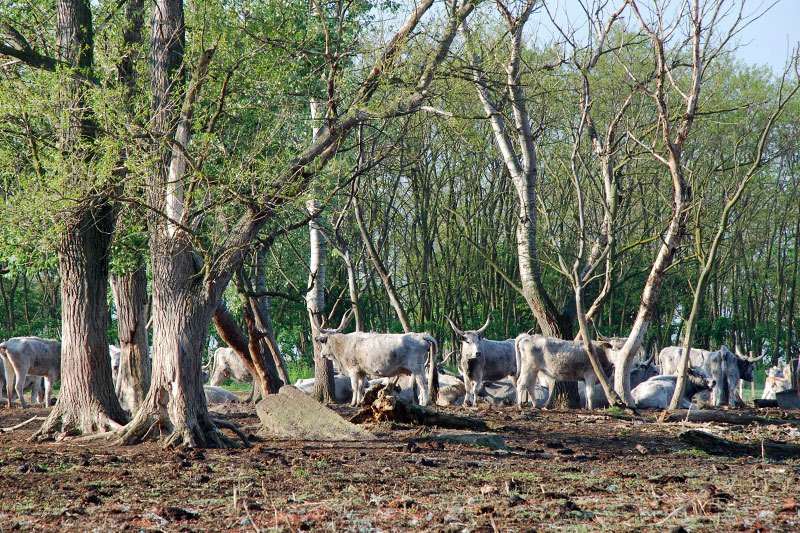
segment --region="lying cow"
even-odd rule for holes
[[[510,377],[515,387],[517,370],[514,339],[509,339],[504,341],[488,340],[484,336],[490,321],[490,317],[488,317],[484,326],[477,330],[471,330],[461,331],[448,316],[447,318],[452,328],[462,341],[462,353],[460,363],[460,368],[464,381],[466,392],[464,405],[476,405],[478,392],[481,388],[483,381],[495,381]]]
[[[633,388],[651,378],[661,374],[661,366],[653,364],[654,354],[650,358],[644,361],[640,360],[638,356],[634,358],[630,375],[630,387]],[[605,408],[610,406],[602,387],[599,383],[594,386],[594,399],[595,408]],[[586,406],[585,387],[579,385],[579,394],[581,398],[582,405]],[[613,372],[609,377],[609,381],[613,383]]]
[[[8,397],[8,405],[11,406],[11,392],[15,390],[20,400],[22,407],[26,407],[23,395],[24,384],[28,375],[43,376],[45,385],[45,405],[50,407],[53,383],[60,380],[61,364],[61,343],[54,340],[35,337],[14,337],[0,344],[0,354],[13,370],[13,375],[6,370],[6,386]]]
[[[436,362],[437,341],[427,333],[387,334],[362,332],[342,333],[352,315],[348,313],[336,330],[322,329],[318,323],[314,324],[317,334],[314,339],[321,344],[321,356],[331,359],[337,364],[339,369],[351,378],[353,392],[351,405],[358,405],[362,399],[364,390],[363,385],[367,378],[390,377],[409,374],[413,375],[418,391],[420,404],[426,406],[429,401],[427,380],[425,376],[426,357],[430,354],[430,362]]]
[[[635,387],[631,392],[637,408],[644,409],[668,409],[670,403],[675,391],[678,376],[670,375],[662,375],[653,377]],[[714,382],[703,369],[690,367],[687,371],[686,382],[680,404],[681,409],[690,409],[692,399],[697,393],[709,390],[714,386]]]
[[[240,399],[234,394],[221,387],[213,386],[205,386],[203,387],[207,405],[208,404],[233,403],[239,403]]]
[[[692,348],[690,353],[689,364],[695,367],[699,367],[709,374],[715,383],[711,390],[710,398],[713,406],[721,406],[730,404],[733,393],[729,388],[729,370],[727,349],[723,345],[720,350],[712,351]],[[679,371],[682,348],[677,346],[670,346],[661,350],[659,357],[663,374],[676,376]]]
[[[597,379],[586,351],[583,342],[549,338],[538,335],[521,334],[515,340],[517,362],[519,370],[516,387],[518,407],[522,405],[525,392],[529,393],[532,398],[536,397],[535,386],[539,377],[543,375],[543,381],[551,392],[555,381],[584,381],[587,399],[587,405],[589,409],[595,408],[594,387]],[[609,376],[613,369],[613,348],[610,343],[593,341],[593,352],[604,372]]]
[[[230,378],[236,381],[244,383],[249,383],[253,382],[253,377],[249,370],[239,355],[231,347],[219,347],[215,351],[209,362],[203,370],[207,373],[210,369],[209,383],[211,386],[218,387],[222,385],[226,378]],[[252,398],[253,392],[251,391],[249,402]]]

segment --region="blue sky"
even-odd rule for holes
[[[740,58],[750,64],[762,65],[769,64],[777,73],[783,69],[786,58],[791,48],[796,47],[800,36],[800,0],[781,0],[778,4],[744,30],[739,37],[740,47],[737,54]],[[750,11],[760,11],[769,6],[769,2],[751,2],[746,3]],[[760,3],[764,5],[761,9],[757,9]]]

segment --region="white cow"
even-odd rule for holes
[[[462,354],[460,362],[460,368],[464,381],[466,392],[464,405],[476,405],[478,392],[480,391],[483,381],[495,381],[510,377],[515,387],[517,369],[514,340],[510,339],[503,341],[490,340],[483,337],[491,319],[488,316],[485,325],[477,330],[471,330],[461,331],[448,316],[447,318],[452,328],[462,341]]]
[[[60,380],[61,364],[61,343],[54,340],[35,337],[14,337],[0,344],[0,354],[13,370],[13,375],[6,370],[6,385],[8,396],[8,405],[11,406],[11,391],[16,389],[22,408],[26,407],[23,395],[24,384],[28,375],[43,376],[45,384],[45,405],[50,406],[53,383]]]
[[[641,409],[667,409],[674,393],[678,376],[668,375],[659,375],[651,378],[636,386],[631,392],[637,407]],[[690,367],[687,371],[687,379],[680,405],[681,409],[690,409],[692,399],[696,393],[712,389],[714,382],[707,373],[700,368]]]
[[[319,324],[314,324],[318,333],[314,339],[322,345],[321,355],[334,361],[343,372],[350,376],[353,390],[352,405],[356,405],[361,401],[363,394],[363,381],[368,378],[389,377],[412,374],[418,387],[420,405],[428,405],[429,400],[425,370],[426,357],[430,352],[430,361],[435,364],[437,345],[436,339],[426,333],[387,334],[359,332],[341,333],[352,315],[348,313],[336,330],[322,329]]]
[[[761,398],[776,400],[776,393],[790,388],[789,379],[784,374],[783,369],[777,366],[773,366],[768,371],[764,387]]]
[[[236,381],[244,383],[252,383],[254,378],[240,356],[231,347],[221,347],[216,349],[208,364],[202,369],[208,374],[210,386],[218,387],[222,385],[226,378],[230,378]],[[247,401],[252,400],[253,392],[252,390],[250,396]]]
[[[553,384],[557,381],[584,381],[587,398],[587,407],[591,409],[597,407],[594,400],[594,389],[597,379],[586,351],[582,342],[542,337],[544,336],[521,334],[515,339],[517,364],[520,371],[517,380],[517,404],[522,406],[525,390],[535,399],[537,378],[541,376],[549,391],[553,390]],[[610,343],[594,341],[592,343],[594,354],[606,375],[610,375],[613,369],[613,348]]]
[[[29,376],[26,377],[24,387],[24,391],[30,391],[31,404],[44,404],[44,395],[43,378],[40,376]],[[4,394],[6,394],[6,381],[5,374],[8,372],[16,378],[13,368],[9,366],[7,370],[5,361],[1,363],[4,368],[4,372],[0,372],[0,402],[2,402]],[[14,390],[12,385],[12,396],[16,398],[16,390]]]

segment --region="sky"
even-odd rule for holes
[[[740,47],[736,54],[744,61],[752,65],[770,65],[776,73],[783,69],[787,56],[791,48],[796,47],[800,37],[800,0],[781,0],[760,18],[744,29],[739,38]],[[745,5],[754,11],[760,11],[769,6],[769,2],[751,1]],[[764,5],[758,10],[760,4]]]
[[[748,19],[759,13],[765,13],[743,26],[735,38],[739,45],[736,55],[746,63],[752,65],[769,65],[776,74],[782,72],[789,52],[800,40],[800,0],[725,0],[724,8],[736,14],[744,1],[743,16]],[[586,33],[585,15],[577,0],[547,0],[548,9],[556,18],[563,28],[571,27],[577,30],[579,35]],[[531,17],[530,32],[543,42],[557,37],[545,11],[540,10]],[[659,0],[659,4],[666,5],[667,20],[672,20],[681,3],[687,0]],[[630,12],[626,12],[622,16],[631,30],[638,31],[640,27]],[[606,6],[604,19],[614,10],[622,4],[622,0],[611,0]],[[652,7],[651,0],[641,0],[638,2],[645,18]],[[728,29],[728,23],[723,19],[719,29]],[[599,0],[583,0],[585,4],[594,5]],[[512,5],[520,5],[522,2],[512,0]],[[732,15],[728,15],[729,21],[733,22]]]

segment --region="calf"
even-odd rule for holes
[[[447,318],[452,328],[462,341],[462,354],[460,362],[460,368],[466,391],[464,405],[476,404],[478,392],[484,380],[489,381],[495,381],[510,377],[515,388],[517,370],[514,339],[499,341],[486,339],[484,335],[490,320],[490,316],[479,330],[471,330],[461,331],[448,316]]]
[[[538,335],[530,335],[522,334],[515,339],[516,357],[519,370],[517,381],[517,403],[521,407],[526,390],[534,399],[536,379],[541,375],[550,392],[555,381],[584,381],[587,399],[587,408],[595,408],[594,389],[597,379],[586,351],[583,342],[548,338]],[[613,369],[613,348],[611,343],[592,341],[593,352],[604,372],[609,376]]]
[[[353,393],[351,404],[356,406],[363,398],[363,383],[366,378],[390,377],[409,374],[413,375],[418,389],[420,405],[427,405],[429,400],[428,387],[425,371],[426,357],[430,354],[430,363],[435,365],[437,345],[436,340],[427,333],[386,334],[362,332],[341,333],[352,314],[347,313],[338,328],[334,330],[322,329],[319,324],[313,324],[318,332],[314,339],[321,344],[321,355],[334,361],[342,371],[351,377]],[[438,374],[433,372],[435,379]]]
[[[60,380],[61,362],[61,343],[54,340],[35,337],[14,337],[0,344],[0,354],[6,364],[6,387],[8,395],[8,405],[11,406],[11,392],[16,389],[22,408],[26,407],[23,395],[24,384],[28,375],[43,376],[45,384],[45,405],[50,407],[53,382]],[[13,371],[13,376],[9,371],[9,366]]]
[[[223,388],[215,386],[205,386],[203,387],[207,405],[208,404],[233,403],[239,403],[240,401],[236,395]]]
[[[653,377],[635,387],[631,392],[637,407],[641,409],[667,409],[674,394],[678,376],[662,376]],[[687,371],[687,379],[680,405],[681,408],[687,409],[691,408],[691,399],[698,393],[712,388],[715,384],[703,370],[690,367]]]

